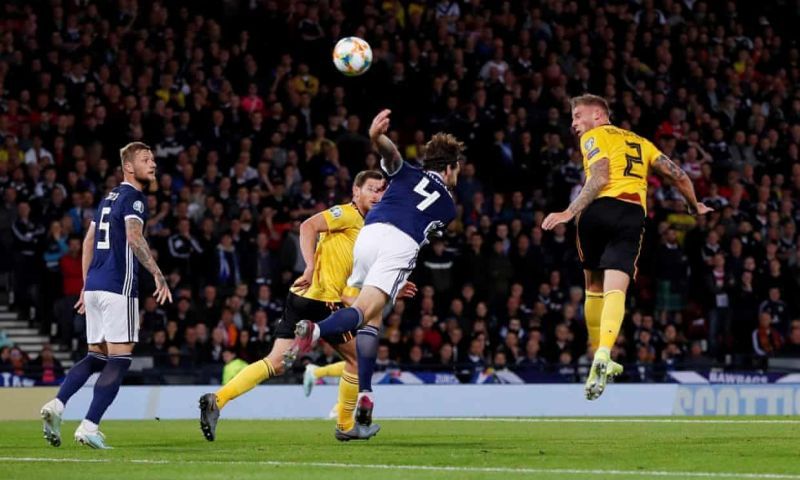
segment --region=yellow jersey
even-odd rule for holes
[[[646,211],[647,187],[647,181],[650,165],[662,154],[650,141],[630,131],[610,125],[603,125],[594,128],[583,134],[580,139],[580,143],[585,173],[587,180],[591,177],[590,168],[592,164],[603,158],[609,158],[609,180],[605,187],[599,192],[598,197],[611,197],[638,204]]]
[[[359,232],[364,225],[364,218],[353,203],[334,206],[322,213],[329,230],[320,234],[317,244],[314,257],[314,272],[311,285],[301,296],[307,298],[324,302],[341,302],[343,293],[353,297],[357,295],[358,289],[347,286],[347,281],[352,271],[353,263],[353,248]],[[292,288],[293,293],[297,293],[295,288]]]

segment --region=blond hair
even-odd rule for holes
[[[120,153],[121,163],[131,162],[137,153],[144,150],[148,151],[152,151],[151,147],[141,142],[131,142],[126,145],[120,149]]]
[[[608,102],[602,97],[597,95],[591,94],[584,94],[570,99],[570,104],[572,109],[576,109],[575,108],[580,105],[591,106],[596,106],[602,108],[606,114],[606,115],[610,115],[610,108]]]

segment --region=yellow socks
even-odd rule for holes
[[[592,349],[596,351],[600,342],[600,334],[601,318],[603,310],[604,300],[603,294],[594,292],[586,291],[584,307],[584,313],[588,334]]]
[[[344,371],[346,361],[342,361],[317,368],[314,371],[315,378],[330,377],[341,377]]]
[[[338,399],[339,411],[337,422],[337,428],[342,431],[350,431],[354,426],[355,422],[354,415],[358,394],[359,387],[358,382],[358,374],[343,371],[339,383]]]
[[[600,332],[599,347],[604,348],[611,349],[616,341],[625,313],[625,292],[618,290],[612,290],[604,293],[602,312],[600,323]]]
[[[216,392],[217,400],[217,405],[221,409],[231,400],[247,392],[268,378],[275,376],[275,370],[269,359],[265,358],[249,365],[240,372],[226,384]]]

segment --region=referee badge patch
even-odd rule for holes
[[[144,209],[143,202],[139,200],[136,200],[133,204],[133,210],[141,214],[141,212],[142,214]]]
[[[343,212],[341,207],[337,206],[330,208],[330,211],[331,215],[335,218],[338,218],[342,216]]]

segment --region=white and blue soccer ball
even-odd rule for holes
[[[347,76],[357,76],[366,72],[371,67],[373,56],[370,45],[364,40],[358,37],[345,37],[338,41],[333,51],[333,62],[338,70]]]

